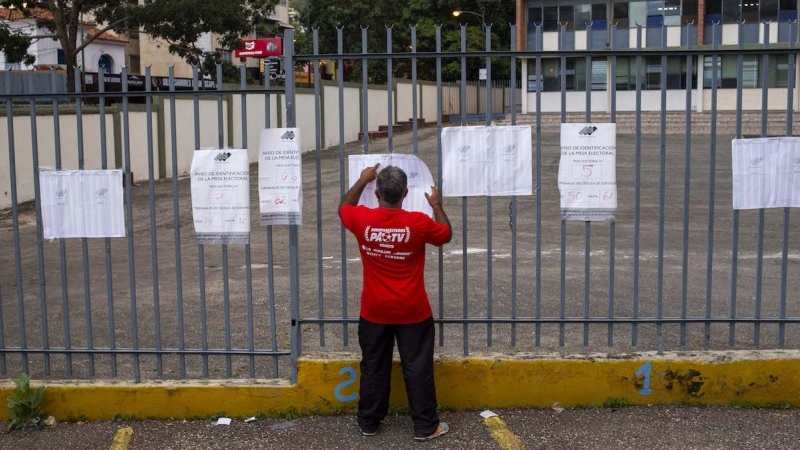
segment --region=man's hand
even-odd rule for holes
[[[364,168],[360,175],[360,181],[367,184],[373,181],[377,178],[378,170],[380,163],[374,165],[376,166]]]
[[[366,186],[377,178],[378,169],[381,163],[378,163],[373,166],[363,169],[358,180],[353,185],[344,195],[339,205],[339,211],[341,216],[341,210],[344,205],[356,206]]]
[[[431,190],[432,192],[431,194],[425,193],[425,196],[428,202],[431,207],[435,207],[437,204],[441,206],[441,198],[437,188],[435,186],[431,186]]]

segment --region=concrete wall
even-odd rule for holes
[[[199,148],[218,147],[221,132],[225,147],[241,148],[243,131],[242,102],[240,95],[223,95],[221,128],[216,95],[206,94],[199,101]],[[28,108],[16,108],[13,115],[18,202],[34,200],[32,152],[32,131]],[[151,120],[155,176],[162,179],[171,178],[173,171],[173,133],[171,123],[173,112],[169,99],[155,98]],[[175,101],[175,144],[178,176],[189,174],[195,143],[195,125],[194,100],[183,97]],[[136,183],[148,179],[148,153],[146,123],[147,117],[143,105],[131,105],[128,116],[130,132],[131,169]],[[328,82],[322,88],[320,126],[322,147],[338,146],[340,141],[338,84]],[[110,168],[123,167],[125,143],[121,105],[113,105],[106,109],[106,149]],[[297,124],[300,128],[303,152],[316,149],[316,108],[313,90],[300,89],[296,97]],[[63,169],[77,169],[77,118],[74,107],[63,106],[59,112]],[[357,141],[362,128],[362,88],[357,84],[347,84],[344,89],[344,142]],[[256,161],[261,129],[265,126],[265,95],[254,94],[246,96],[247,142],[251,161]],[[85,107],[83,117],[85,164],[86,169],[100,169],[99,113],[97,107]],[[37,136],[39,144],[40,166],[54,166],[55,136],[51,108],[42,106],[37,109]],[[10,208],[11,200],[6,109],[0,109],[0,209]],[[369,130],[374,131],[387,124],[389,100],[385,86],[369,86]],[[411,116],[410,82],[399,81],[395,120],[407,121]],[[271,127],[286,126],[286,102],[283,95],[271,94],[270,99]],[[428,121],[435,122],[436,101],[435,86],[427,86],[423,97],[421,83],[418,87],[419,109],[430,113]]]

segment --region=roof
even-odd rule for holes
[[[53,15],[49,10],[41,8],[32,8],[27,11],[27,15],[18,9],[14,9],[0,8],[0,20],[12,21],[27,20],[32,20],[53,21]],[[101,41],[125,44],[129,42],[127,39],[120,37],[113,33],[107,31],[95,40]],[[86,32],[88,38],[95,35],[101,31],[85,21],[83,25],[88,26]]]

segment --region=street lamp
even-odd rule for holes
[[[485,28],[485,20],[484,15],[476,12],[461,10],[457,10],[452,13],[453,17],[458,17],[463,14],[471,14],[476,16],[480,18],[482,28]]]

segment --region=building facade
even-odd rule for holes
[[[517,26],[517,48],[533,51],[612,49],[644,49],[711,48],[715,45],[722,49],[768,45],[772,48],[788,48],[791,37],[797,42],[798,0],[678,0],[599,2],[591,0],[517,0]],[[536,71],[536,58],[524,58],[522,68],[524,84],[523,112],[535,112],[536,91],[542,91],[542,112],[561,112],[561,89],[566,90],[566,111],[571,112],[586,111],[587,77],[591,91],[592,111],[609,112],[611,107],[611,84],[616,88],[617,111],[634,111],[637,85],[642,89],[642,110],[661,111],[661,78],[666,78],[667,96],[666,110],[686,110],[686,88],[692,91],[692,108],[697,111],[710,110],[714,58],[707,56],[692,57],[690,65],[685,56],[670,56],[663,71],[661,56],[642,57],[641,76],[637,78],[637,58],[625,56],[616,57],[614,74],[610,57],[583,58],[567,58],[562,68],[561,58],[541,57],[541,74]],[[762,87],[766,85],[769,110],[786,110],[789,81],[789,53],[768,55],[745,55],[742,62],[743,110],[757,110],[762,108]],[[717,87],[720,91],[718,109],[735,110],[738,64],[737,55],[725,55],[717,58]],[[794,108],[800,107],[795,89]]]

